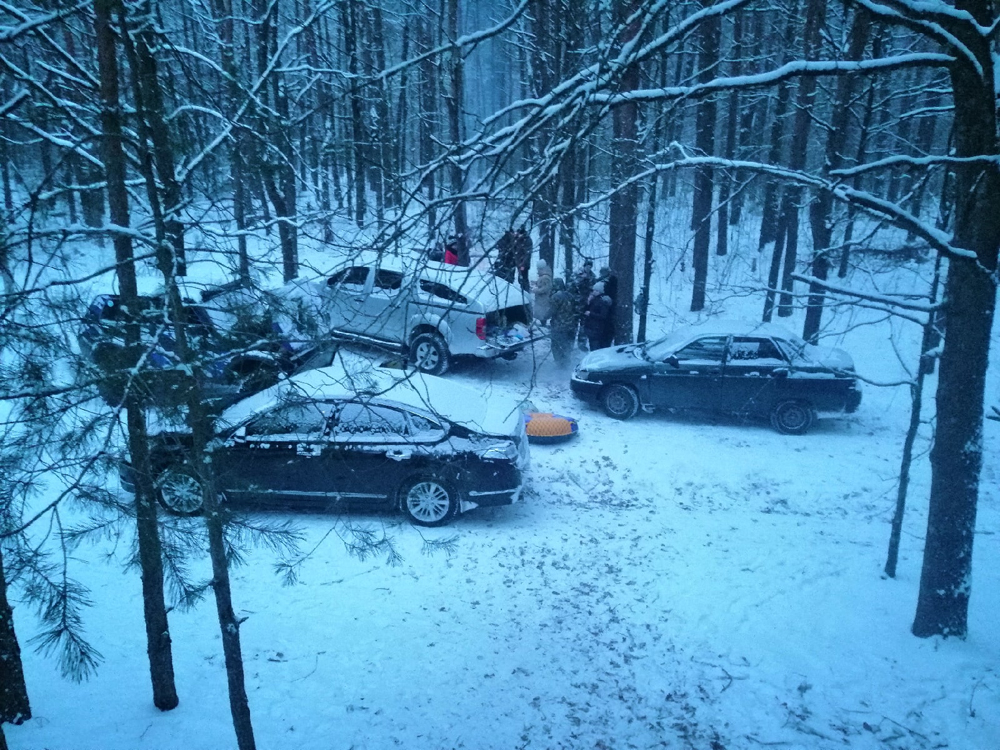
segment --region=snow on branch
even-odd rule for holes
[[[943,2],[916,2],[910,0],[851,0],[885,21],[893,21],[951,48],[970,64],[981,78],[984,72],[980,61],[964,42],[959,39],[952,29],[957,26],[972,27],[977,35],[988,36],[989,30],[979,25],[969,14],[950,8]]]
[[[924,167],[931,166],[950,166],[965,165],[1000,166],[1000,155],[985,155],[969,157],[936,156],[914,157],[903,155],[894,155],[870,163],[842,169],[831,170],[830,175],[838,177],[848,177],[899,165]]]
[[[89,0],[85,0],[65,9],[44,14],[33,18],[29,17],[18,8],[7,3],[0,2],[0,10],[20,19],[21,23],[15,26],[0,27],[0,42],[11,42],[23,35],[34,31],[44,26],[73,14],[90,5]]]
[[[931,313],[941,308],[940,304],[914,302],[896,295],[887,295],[864,292],[839,285],[817,277],[798,273],[791,273],[792,278],[805,283],[823,288],[827,292],[877,303],[885,306],[918,312]]]
[[[793,77],[808,76],[828,76],[846,74],[872,74],[915,67],[946,67],[956,62],[954,57],[938,53],[913,53],[885,58],[858,61],[840,60],[818,61],[802,60],[792,61],[773,70],[753,75],[717,78],[707,82],[691,86],[680,86],[638,90],[608,94],[594,94],[590,100],[595,103],[614,105],[629,101],[649,102],[653,101],[703,97],[719,91],[771,86]]]

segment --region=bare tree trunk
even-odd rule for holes
[[[762,252],[766,246],[777,241],[781,226],[779,208],[781,201],[781,191],[777,182],[770,179],[765,179],[762,206],[762,218],[758,246],[758,253]],[[787,111],[791,95],[791,87],[787,84],[780,84],[776,99],[769,140],[768,162],[772,164],[780,163],[782,151],[782,139]],[[798,0],[791,0],[785,24],[782,62],[786,63],[791,59],[795,46],[797,24]],[[765,309],[764,320],[769,321],[774,302],[774,292],[777,276],[773,283],[769,280]],[[777,263],[780,269],[780,256]],[[772,258],[772,267],[776,264]]]
[[[453,200],[464,193],[465,171],[457,157],[463,140],[462,120],[464,109],[464,65],[461,49],[454,49],[449,52],[447,60],[448,88],[444,96],[447,109],[450,143],[456,154],[450,161],[450,186]],[[457,199],[453,207],[455,233],[458,238],[458,264],[466,266],[470,264],[468,227],[465,200]],[[442,0],[444,7],[444,19],[447,25],[448,42],[453,42],[459,37],[459,0]]]
[[[350,91],[349,95],[351,115],[353,149],[354,153],[353,180],[355,194],[354,209],[355,221],[359,228],[363,227],[367,212],[367,195],[366,184],[368,137],[364,121],[362,93],[359,81],[359,64],[357,30],[356,3],[351,0],[341,0],[341,16],[344,32],[345,52],[348,57],[348,70],[351,76]]]
[[[5,722],[19,724],[32,717],[20,653],[20,649],[13,623],[13,612],[7,597],[7,586],[4,569],[2,549],[0,547],[0,725]]]
[[[714,170],[707,167],[698,167],[695,172],[691,223],[694,233],[692,265],[694,272],[691,311],[701,311],[705,307],[711,228]],[[705,82],[713,77],[712,66],[718,58],[721,32],[721,21],[717,16],[703,22],[699,28],[700,48],[698,58],[698,81]],[[716,99],[710,96],[700,102],[697,110],[695,142],[698,154],[712,156],[715,150]],[[709,0],[703,0],[703,6],[707,7],[712,4]],[[720,232],[728,231],[728,226],[722,226]]]
[[[137,476],[135,502],[147,643],[155,705],[162,710],[173,709],[178,703],[172,665],[172,654],[163,591],[162,557],[152,485],[148,479],[149,457],[144,412],[134,389],[129,389],[125,396],[129,450]],[[102,138],[111,224],[128,229],[130,223],[126,175],[126,161],[122,143],[118,81],[119,76],[115,37],[111,25],[111,12],[116,0],[94,0],[94,23],[100,79]],[[138,309],[138,296],[132,242],[127,233],[116,232],[113,238],[122,304],[129,309]],[[126,346],[134,350],[139,346],[140,336],[138,320],[125,325]]]
[[[427,213],[428,233],[432,234],[436,231],[437,219],[434,203],[436,196],[436,171],[427,167],[434,158],[434,142],[438,125],[438,99],[436,95],[438,83],[438,73],[435,62],[429,57],[419,64],[420,80],[418,88],[419,106],[418,141],[419,159],[422,170],[426,170],[421,186],[425,192],[425,201],[429,206]],[[429,21],[425,18],[417,18],[416,23],[416,42],[418,55],[427,52],[432,47],[432,37]]]
[[[396,138],[394,144],[393,162],[395,174],[395,179],[392,187],[391,196],[392,205],[397,207],[402,204],[403,196],[403,176],[407,170],[408,121],[409,115],[408,84],[408,69],[400,73],[399,92],[396,116]],[[401,59],[405,60],[409,58],[410,22],[406,20],[403,25]]]
[[[724,171],[719,173],[719,186],[716,255],[725,257],[728,253],[728,236],[730,221],[730,205],[733,183],[737,175],[731,171]],[[728,101],[724,153],[724,158],[731,160],[735,158],[737,150],[738,122],[740,114],[739,109],[739,91],[734,89],[729,92]],[[733,23],[733,43],[731,52],[730,74],[734,77],[740,77],[742,70],[743,42],[743,14],[736,14]]]
[[[799,231],[800,205],[803,199],[803,189],[797,185],[784,191],[782,220],[785,225],[786,238],[781,285],[781,292],[777,311],[780,318],[792,316],[794,301],[792,292],[794,283],[793,275],[796,271]],[[817,85],[816,78],[806,76],[799,81],[796,96],[796,109],[793,122],[793,132],[789,158],[789,166],[795,170],[803,170],[807,161],[811,120]],[[803,47],[804,59],[814,59],[819,48],[826,7],[826,0],[807,0]]]
[[[843,166],[843,150],[847,143],[848,129],[851,112],[850,106],[855,90],[855,77],[846,75],[838,77],[830,127],[826,134],[826,156],[823,170],[826,174]],[[821,191],[814,199],[810,206],[809,216],[813,242],[812,276],[824,282],[829,274],[832,233],[833,197],[828,191]],[[811,282],[802,338],[813,344],[817,343],[825,298],[824,285]],[[860,60],[868,41],[872,18],[862,7],[855,12],[850,32],[846,59],[853,61]]]
[[[914,382],[910,385],[911,395],[911,411],[909,424],[903,445],[895,510],[891,525],[891,530],[887,558],[884,570],[887,576],[894,578],[896,573],[902,525],[905,512],[914,444],[916,439],[921,421],[923,391],[925,376],[934,370],[925,364],[938,336],[936,330],[936,316],[931,312],[924,326],[920,356]],[[931,304],[937,303],[942,258],[938,256],[935,261],[935,269],[931,289],[928,296]]]
[[[965,637],[967,633],[972,559],[983,444],[983,406],[988,355],[997,294],[996,274],[1000,232],[1000,176],[995,167],[973,163],[956,166],[954,245],[972,252],[974,257],[951,257],[945,289],[947,322],[938,378],[936,438],[931,454],[932,476],[927,531],[917,606],[912,632],[921,638],[935,635]],[[954,106],[954,155],[957,159],[998,155],[993,62],[990,40],[979,32],[994,21],[992,5],[974,0],[956,0],[955,10],[969,14],[979,25],[956,21],[952,31],[974,56],[979,69],[964,61],[950,68]]]
[[[612,184],[617,188],[611,198],[609,210],[609,266],[618,279],[617,297],[612,311],[615,342],[631,342],[633,333],[633,305],[638,212],[638,185],[634,182],[624,185],[635,173],[638,159],[638,106],[634,101],[617,105],[612,114],[613,121],[612,164],[611,174]],[[633,64],[621,74],[620,91],[630,91],[639,88],[639,65]],[[614,8],[617,21],[623,23],[634,9],[634,0],[616,0]],[[622,29],[621,42],[631,41],[639,31],[638,21]]]

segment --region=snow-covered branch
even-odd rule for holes
[[[873,74],[916,67],[946,67],[956,62],[952,56],[936,53],[915,53],[884,58],[858,61],[840,60],[816,61],[800,60],[790,62],[773,70],[753,75],[717,78],[697,85],[642,89],[625,92],[593,95],[590,100],[595,103],[614,105],[629,101],[639,101],[643,102],[702,97],[721,91],[771,86],[791,78],[805,76],[828,76],[850,74]]]

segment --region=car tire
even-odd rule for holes
[[[637,392],[632,387],[622,384],[612,384],[604,389],[601,393],[601,402],[605,411],[610,417],[624,421],[633,418],[638,411],[640,405]]]
[[[806,433],[812,425],[815,415],[811,406],[807,402],[790,400],[777,403],[771,413],[771,424],[778,432],[791,435],[800,435]]]
[[[181,467],[173,467],[165,470],[159,477],[156,484],[157,498],[162,507],[170,514],[180,516],[193,516],[201,514],[204,510],[204,500],[201,482],[189,469]]]
[[[459,507],[457,496],[448,483],[436,477],[430,476],[421,476],[405,481],[399,491],[399,506],[404,515],[415,525],[427,527],[437,527],[446,525],[457,515]]]
[[[409,352],[409,358],[410,364],[420,371],[433,375],[442,375],[449,369],[450,359],[447,345],[444,340],[439,334],[432,332],[425,332],[417,335],[412,339]]]

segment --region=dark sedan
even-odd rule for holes
[[[216,448],[210,453],[219,489],[230,505],[277,505],[285,507],[400,509],[414,524],[440,527],[462,512],[475,507],[511,504],[519,499],[529,458],[524,422],[517,403],[493,397],[487,402],[482,394],[430,375],[368,367],[365,372],[347,375],[341,367],[321,368],[290,378],[227,409],[217,421]],[[153,463],[160,503],[170,512],[194,515],[202,510],[202,492],[186,450],[190,438],[184,433],[161,432],[156,438]],[[127,491],[135,486],[130,467],[125,467],[121,478]]]
[[[815,347],[777,325],[721,321],[705,325],[680,329],[657,341],[600,349],[585,356],[572,377],[571,388],[577,396],[599,402],[608,415],[621,420],[632,418],[639,409],[700,410],[769,417],[773,426],[782,433],[800,434],[809,430],[817,412],[854,412],[862,399],[851,357],[843,350]]]

